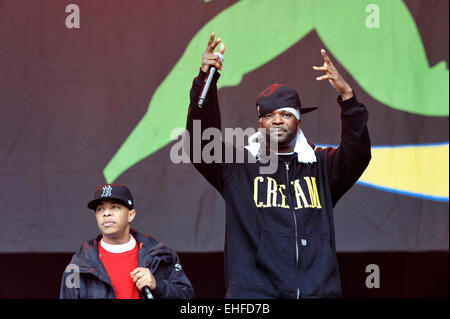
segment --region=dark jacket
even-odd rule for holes
[[[138,266],[149,268],[155,278],[157,285],[155,290],[151,291],[155,299],[166,298],[174,298],[181,299],[194,297],[194,290],[189,280],[181,267],[179,259],[175,251],[169,248],[163,243],[159,242],[147,235],[140,233],[131,228],[130,232],[137,242],[139,247],[138,254]],[[95,239],[84,243],[81,247],[74,255],[70,263],[67,267],[63,275],[61,283],[60,296],[61,299],[80,299],[90,298],[115,299],[115,294],[112,285],[105,269],[99,258],[98,249],[98,244],[102,237],[101,235]],[[140,295],[142,300],[146,298],[141,291]]]
[[[297,154],[279,157],[278,170],[273,174],[260,174],[261,162],[250,161],[251,154],[246,150],[222,143],[222,156],[233,147],[233,154],[244,151],[244,162],[223,163],[195,163],[192,146],[190,152],[195,167],[223,196],[226,208],[225,253],[225,274],[227,297],[234,298],[332,298],[341,296],[341,286],[335,244],[333,209],[339,199],[357,180],[366,168],[371,158],[369,137],[367,127],[368,111],[354,96],[344,101],[337,97],[341,110],[342,132],[339,147],[315,148],[316,162],[308,165],[297,161]],[[210,127],[221,128],[216,83],[220,75],[216,73],[202,109],[197,106],[198,97],[206,74],[200,71],[199,75],[194,79],[190,94],[191,101],[188,114],[187,126],[190,136],[194,136],[193,120],[201,120],[201,132]],[[202,147],[211,142],[203,139]]]

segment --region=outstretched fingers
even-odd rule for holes
[[[332,66],[333,65],[326,52],[324,49],[321,49],[321,53],[325,63],[329,66]]]
[[[214,40],[214,38],[212,42],[208,42],[208,45],[207,50],[211,52],[213,52],[218,44],[221,42],[221,38],[217,38],[219,39]]]
[[[210,52],[214,52],[214,51],[217,46],[222,40],[221,38],[214,40],[215,36],[215,34],[216,33],[212,32],[210,37],[208,41],[207,48],[206,50]],[[219,50],[220,53],[223,54],[225,50],[225,46],[224,43],[221,43]]]
[[[221,43],[219,47],[218,53],[219,52],[221,54],[223,54],[225,51],[225,44],[223,43]]]
[[[221,60],[219,57],[219,53],[222,54],[225,52],[225,44],[220,42],[222,41],[221,37],[215,40],[215,33],[213,32],[209,38],[207,47],[202,56],[202,64],[201,69],[203,72],[207,72],[211,66],[217,67],[215,68],[221,70],[223,69]],[[214,53],[215,49],[220,44],[218,52]]]
[[[317,79],[315,80],[322,81],[320,80],[330,79],[334,79],[336,71],[334,67],[325,50],[321,48],[321,54],[324,60],[324,62],[323,66],[313,66],[313,69],[317,71],[322,71],[326,72],[326,74],[315,78]]]
[[[326,74],[318,77],[316,77],[316,81],[317,80],[319,81],[327,79],[331,79],[333,77],[329,74]]]
[[[210,37],[208,41],[207,48],[209,48],[214,42],[215,33],[213,32],[212,32]]]
[[[317,67],[319,66],[313,66],[313,69],[319,71],[323,71],[330,72],[330,71],[327,66],[323,66]]]

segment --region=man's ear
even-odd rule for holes
[[[131,210],[128,213],[128,222],[130,223],[134,220],[136,213],[135,209]]]
[[[301,130],[300,129],[301,120],[299,120],[301,119],[297,120],[297,131]]]

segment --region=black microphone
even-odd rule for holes
[[[153,295],[152,294],[149,287],[145,286],[144,288],[143,286],[143,290],[145,295],[147,299],[154,299]]]
[[[199,108],[202,108],[204,102],[206,98],[207,93],[209,89],[213,76],[217,69],[213,66],[211,66],[209,70],[207,78],[206,78],[199,98],[198,105]],[[218,56],[222,63],[224,60],[223,55],[220,53],[218,52],[214,53]]]

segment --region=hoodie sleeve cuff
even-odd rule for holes
[[[346,109],[358,104],[359,104],[355,93],[353,90],[353,96],[343,101],[342,98],[341,94],[337,97],[337,101],[341,108],[345,110]]]
[[[198,87],[202,87],[206,77],[209,74],[202,71],[200,67],[199,70],[199,72],[197,76],[194,80],[194,85]],[[220,73],[216,71],[214,74],[211,85],[212,83],[214,86],[217,82],[219,77],[220,77]]]
[[[200,86],[202,86],[207,74],[208,73],[203,72],[200,67],[200,69],[199,72],[197,76],[194,81],[194,85],[202,87]]]
[[[153,293],[154,297],[158,299],[164,296],[165,292],[167,289],[167,284],[166,280],[159,280],[157,283],[156,287],[153,291],[152,289],[152,295]]]

